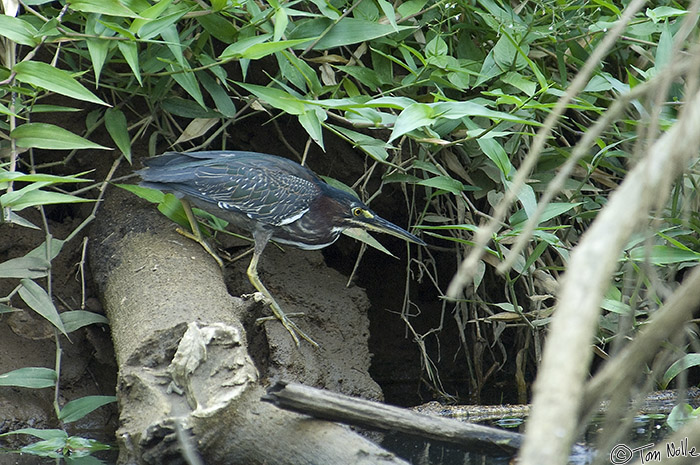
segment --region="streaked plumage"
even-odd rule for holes
[[[280,319],[296,341],[295,331],[311,342],[284,314],[257,276],[257,261],[269,239],[307,249],[320,249],[333,243],[344,229],[359,228],[387,233],[421,245],[425,244],[422,240],[376,215],[362,202],[351,194],[328,185],[307,168],[285,158],[253,152],[233,151],[204,151],[187,153],[171,152],[144,161],[147,167],[137,173],[143,178],[141,185],[173,193],[182,200],[191,222],[194,221],[187,206],[188,202],[245,230],[252,232],[255,242],[254,255],[248,270],[249,277],[254,286],[268,298],[274,313]],[[199,241],[220,261],[200,238],[194,238]],[[197,236],[199,229],[193,223],[193,231]]]

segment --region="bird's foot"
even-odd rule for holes
[[[205,240],[198,236],[182,229],[177,227],[176,231],[183,236],[188,238],[200,244],[215,260],[220,267],[224,269],[224,264],[222,260],[218,255],[210,246]]]
[[[280,322],[290,334],[297,347],[301,346],[300,345],[299,337],[309,343],[316,348],[320,348],[319,344],[317,343],[301,329],[297,325],[294,321],[289,318],[289,316],[299,316],[304,314],[302,313],[295,313],[285,314],[274,299],[271,300],[264,296],[266,300],[273,312],[273,316],[259,318],[256,320],[256,324],[260,324],[275,319],[279,320]]]
[[[271,315],[273,316],[261,317],[256,319],[255,322],[257,325],[261,325],[266,322],[269,321],[278,320],[277,316]],[[303,316],[306,314],[302,312],[295,312],[293,313],[286,313],[284,314],[288,317],[296,317]]]

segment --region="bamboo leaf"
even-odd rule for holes
[[[396,119],[391,135],[388,141],[389,143],[401,136],[417,128],[431,125],[435,121],[433,109],[429,105],[420,103],[414,103],[403,110]]]
[[[395,32],[415,28],[411,26],[397,26],[396,30],[392,25],[350,17],[346,17],[337,22],[331,20],[327,18],[315,18],[299,22],[288,34],[288,39],[296,39],[322,36],[320,40],[314,45],[313,50],[324,50],[367,41],[391,34]]]
[[[136,42],[131,42],[119,41],[117,44],[119,50],[132,71],[132,72],[138,81],[140,85],[143,85],[141,76],[140,71],[140,66],[138,56],[138,46]]]
[[[91,199],[85,199],[67,194],[40,190],[25,190],[26,188],[4,194],[0,198],[0,205],[10,207],[16,211],[20,211],[28,207],[53,204],[74,203],[91,202]]]
[[[113,140],[119,149],[124,155],[127,160],[131,164],[131,143],[127,127],[127,121],[125,115],[120,109],[110,108],[105,112],[105,127]]]
[[[237,83],[242,87],[250,92],[260,99],[266,102],[274,107],[293,115],[302,115],[306,110],[306,105],[297,98],[285,91],[279,89],[257,85],[244,83]]]
[[[15,65],[13,69],[16,74],[16,79],[21,82],[27,83],[39,88],[45,89],[56,93],[77,99],[107,106],[111,106],[99,98],[77,81],[67,72],[45,63],[36,61],[24,61]]]
[[[87,396],[68,402],[61,410],[59,414],[59,419],[66,423],[73,422],[82,418],[96,409],[107,404],[116,402],[116,396],[95,396]]]
[[[56,438],[64,438],[64,439],[68,437],[67,433],[62,430],[58,429],[48,429],[26,428],[19,429],[0,434],[0,437],[12,435],[17,434],[25,434],[34,436],[44,440]]]
[[[75,311],[66,311],[61,313],[60,317],[68,334],[82,327],[94,324],[109,324],[109,320],[103,315],[87,311],[77,310]]]
[[[30,23],[14,16],[9,16],[5,14],[0,14],[0,35],[16,43],[32,47],[37,45],[39,42],[36,37],[37,31],[35,27]]]
[[[21,286],[18,293],[27,305],[48,321],[58,329],[65,335],[67,334],[57,311],[51,299],[44,289],[33,281],[25,278],[21,280]]]
[[[52,369],[41,367],[25,367],[4,374],[0,374],[0,386],[8,386],[32,388],[42,388],[53,387],[57,379],[56,372]]]
[[[362,229],[356,228],[351,228],[342,231],[342,233],[346,235],[362,242],[394,258],[398,258],[394,255],[366,231]]]
[[[125,6],[117,0],[67,0],[72,10],[84,12],[101,14],[120,17],[138,18],[137,14]]]
[[[630,258],[635,261],[645,261],[648,259],[652,264],[659,265],[666,265],[692,261],[700,261],[700,253],[689,250],[684,250],[663,245],[656,245],[649,248],[642,246],[634,248],[630,252]]]
[[[685,355],[670,366],[664,374],[661,383],[662,388],[665,389],[672,380],[679,374],[689,368],[700,365],[700,354],[694,353],[690,353]]]
[[[0,264],[0,278],[28,278],[32,279],[44,277],[48,274],[49,264],[45,258],[24,256],[8,260]]]
[[[174,73],[172,77],[202,108],[206,109],[207,108],[204,102],[200,87],[194,73],[191,70],[184,67],[177,67],[171,63],[170,68]]]
[[[9,134],[15,139],[18,146],[28,148],[37,148],[57,150],[86,149],[94,149],[111,150],[111,148],[94,143],[58,126],[46,123],[27,123],[19,126]]]

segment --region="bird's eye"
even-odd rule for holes
[[[361,216],[363,212],[361,208],[357,207],[356,207],[352,209],[352,212],[354,216]]]

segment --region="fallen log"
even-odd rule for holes
[[[257,367],[248,351],[248,340],[241,322],[257,303],[229,295],[218,267],[199,246],[174,232],[174,225],[151,206],[136,200],[130,194],[114,189],[108,196],[91,230],[90,262],[94,278],[110,323],[119,371],[117,390],[120,413],[120,427],[117,433],[121,464],[177,464],[200,459],[203,463],[232,464],[274,463],[279,465],[303,463],[316,464],[340,463],[347,464],[381,463],[398,464],[405,462],[346,427],[281,410],[259,400],[264,393],[264,384],[259,375],[266,357],[258,357]]]

